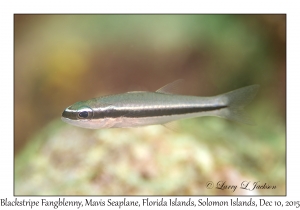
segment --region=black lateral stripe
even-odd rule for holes
[[[127,109],[121,109],[115,110],[117,109],[112,109],[94,113],[94,118],[111,118],[126,117],[131,118],[150,117],[163,116],[170,115],[191,114],[189,113],[204,112],[217,110],[228,107],[225,105],[219,105],[221,106],[201,107],[187,107],[173,108],[167,107],[169,108],[149,109],[145,109],[141,110],[135,109],[137,110]]]

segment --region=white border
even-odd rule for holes
[[[0,73],[1,83],[1,127],[2,134],[1,138],[0,155],[1,176],[0,183],[0,199],[5,198],[14,199],[13,194],[13,114],[13,13],[22,13],[91,13],[254,13],[287,13],[287,103],[287,158],[288,162],[287,169],[287,197],[264,197],[268,200],[294,201],[299,200],[299,191],[300,187],[299,180],[300,175],[299,162],[299,122],[298,124],[300,102],[299,104],[299,73],[300,69],[299,62],[300,50],[299,39],[300,35],[299,30],[299,5],[297,1],[270,1],[254,0],[246,2],[238,1],[165,1],[121,1],[53,1],[49,2],[41,1],[12,1],[1,4],[1,16],[0,20],[1,26],[0,40],[1,44],[1,69]],[[211,197],[212,200],[223,200],[227,197]],[[51,201],[56,198],[50,198]]]

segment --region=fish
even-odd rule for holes
[[[166,85],[154,92],[140,91],[136,91],[119,94],[103,96],[84,101],[79,101],[68,107],[63,111],[61,119],[65,122],[72,125],[84,128],[92,129],[111,128],[123,128],[138,127],[150,125],[168,125],[174,121],[183,119],[207,116],[215,116],[251,125],[255,125],[254,121],[244,112],[244,107],[252,101],[256,94],[259,88],[257,84],[244,87],[222,94],[214,96],[205,97],[175,94],[173,90],[178,89],[183,80],[176,80],[176,81]]]

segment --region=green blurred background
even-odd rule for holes
[[[261,195],[285,195],[286,191],[286,30],[286,15],[14,15],[14,139],[15,161],[15,195],[22,195]],[[187,94],[205,96],[216,95],[248,85],[259,84],[260,90],[254,101],[246,109],[258,125],[250,126],[212,117],[206,117],[179,121],[177,125],[179,132],[173,132],[160,125],[131,129],[107,129],[91,130],[75,127],[61,122],[60,117],[63,110],[74,102],[99,96],[136,90],[154,91],[178,78],[187,81],[181,90]],[[226,181],[226,185],[240,185],[244,180],[273,186],[277,189],[248,190],[238,189],[234,192],[230,190],[207,189],[206,182]]]

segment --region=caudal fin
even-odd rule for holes
[[[227,101],[227,103],[225,103],[229,106],[225,109],[219,111],[221,112],[219,113],[220,117],[223,117],[232,120],[251,125],[255,125],[254,121],[246,114],[243,108],[252,101],[252,100],[255,96],[259,88],[259,85],[252,85],[250,86],[245,87],[220,95],[221,96],[223,101]]]

